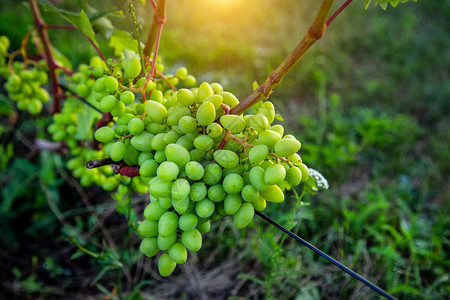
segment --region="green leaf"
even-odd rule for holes
[[[78,124],[77,129],[75,136],[76,140],[80,140],[85,141],[92,140],[92,129],[91,129],[93,125],[97,120],[101,118],[100,113],[89,106],[84,104],[84,109],[77,114],[77,120]],[[98,102],[94,100],[94,96],[92,93],[86,100],[90,103],[96,107],[98,107]]]
[[[74,13],[66,10],[61,9],[55,6],[47,0],[37,0],[38,3],[45,9],[50,12],[56,13],[58,14],[80,30],[88,37],[92,40],[94,44],[98,46],[98,45],[95,39],[95,34],[89,19],[86,14],[84,10],[82,9],[79,14]]]
[[[389,3],[392,7],[396,7],[399,3],[404,3],[412,1],[417,2],[417,0],[374,0],[374,4],[377,6],[379,4],[382,9],[386,10],[386,9]],[[366,10],[371,2],[371,0],[363,0],[365,8]]]
[[[138,46],[137,41],[133,38],[131,34],[122,30],[115,30],[113,35],[111,37],[109,44],[110,47],[114,48],[114,55],[119,56],[120,56],[124,49],[130,50],[136,52],[138,51]]]

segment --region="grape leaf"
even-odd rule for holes
[[[89,19],[84,10],[81,10],[79,14],[74,13],[66,10],[61,9],[55,6],[47,0],[36,0],[42,7],[48,11],[59,14],[61,16],[81,31],[88,37],[92,40],[94,44],[98,46],[98,44],[95,39],[95,34]]]
[[[93,136],[92,135],[92,128],[94,123],[101,118],[101,114],[97,111],[87,105],[83,105],[83,110],[77,114],[77,120],[78,124],[77,129],[75,136],[76,140],[87,141],[92,140]],[[95,99],[95,97],[92,92],[86,100],[90,103],[96,107],[98,107],[98,103]]]
[[[115,30],[113,35],[111,36],[109,44],[110,47],[114,48],[114,55],[119,56],[125,49],[130,50],[136,52],[138,52],[138,46],[137,41],[133,38],[131,34],[125,31],[121,30]]]
[[[373,1],[376,6],[379,5],[385,11],[389,3],[392,7],[396,7],[399,3],[403,3],[412,1],[417,2],[417,0],[374,0]],[[364,5],[366,10],[372,1],[372,0],[371,0],[364,0]]]

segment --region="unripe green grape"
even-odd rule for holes
[[[220,202],[224,200],[227,195],[222,185],[220,184],[217,184],[210,186],[208,190],[208,198],[214,202]]]
[[[194,132],[186,133],[185,135],[188,140],[192,142],[196,139],[194,138],[197,138],[200,134],[196,129]]]
[[[186,197],[182,199],[172,199],[172,203],[175,210],[181,215],[187,213],[190,206],[191,201],[190,203],[189,197]]]
[[[213,185],[219,183],[222,177],[222,170],[219,165],[215,163],[212,163],[205,167],[205,173],[202,179],[205,183],[209,185]]]
[[[177,91],[177,99],[179,104],[183,106],[191,106],[195,101],[195,97],[193,93],[190,90],[186,89],[181,89]]]
[[[300,150],[301,146],[301,144],[298,140],[290,138],[283,138],[275,144],[274,149],[275,153],[280,156],[285,157],[291,156],[295,153]]]
[[[224,208],[225,212],[229,215],[233,215],[234,214],[238,211],[242,204],[242,199],[240,195],[238,194],[233,194],[231,195],[227,195],[224,201]]]
[[[99,93],[105,91],[106,88],[105,83],[105,78],[101,77],[102,78],[98,78],[95,82],[94,87],[94,91]]]
[[[164,143],[167,144],[175,143],[178,139],[179,138],[179,134],[177,132],[173,131],[168,131],[170,132],[167,132],[164,138]]]
[[[197,96],[199,100],[203,102],[207,97],[213,95],[214,93],[213,89],[211,87],[208,82],[204,82],[202,83],[201,83],[198,90],[198,94]]]
[[[42,102],[37,99],[31,99],[28,104],[27,110],[32,114],[34,115],[39,114],[42,110]]]
[[[196,228],[198,223],[198,219],[195,215],[191,213],[187,213],[180,216],[179,221],[179,228],[183,231],[188,231],[192,230]]]
[[[187,75],[188,77],[188,71],[185,67],[181,67],[177,69],[175,74],[182,79],[186,78]]]
[[[190,116],[182,116],[184,117],[180,118],[178,125],[180,128],[184,133],[188,133],[193,132],[197,130],[197,123],[196,119]]]
[[[150,95],[149,99],[158,103],[162,104],[164,99],[163,93],[159,90],[153,90],[152,94]]]
[[[125,62],[124,72],[125,76],[132,79],[136,78],[141,72],[142,69],[141,64],[139,59],[135,57],[131,57],[133,58],[128,59],[126,63]]]
[[[187,107],[173,106],[168,109],[167,122],[169,125],[174,126],[178,126],[179,120],[184,116],[191,116],[191,110]]]
[[[253,205],[255,210],[262,212],[261,211],[265,210],[266,206],[266,200],[260,196],[258,198],[251,202]]]
[[[125,104],[132,104],[134,102],[135,98],[135,94],[133,92],[129,91],[123,91],[120,95],[120,100]]]
[[[118,88],[118,83],[117,79],[111,76],[106,76],[104,82],[105,87],[111,92],[116,92]]]
[[[235,107],[239,102],[239,101],[232,93],[228,92],[221,92],[220,95],[221,95],[223,99],[223,103],[227,105],[231,108]]]
[[[151,146],[151,142],[154,137],[154,135],[150,133],[146,132],[144,132],[131,138],[130,142],[132,146],[136,149],[140,151],[147,152],[154,150]]]
[[[105,126],[103,126],[96,130],[94,134],[95,139],[102,143],[108,143],[114,139],[114,131],[112,128]]]
[[[196,116],[198,123],[199,123],[204,126],[208,126],[210,124],[214,122],[216,115],[216,110],[213,103],[211,102],[203,102],[199,108],[198,108]]]
[[[176,179],[179,173],[179,168],[174,162],[166,161],[162,163],[161,163],[157,169],[157,175],[161,180],[168,181],[172,181]]]
[[[168,276],[175,270],[177,263],[171,259],[168,253],[164,253],[159,257],[158,262],[158,270],[161,276],[166,277]]]
[[[259,199],[259,192],[254,186],[250,184],[251,185],[245,185],[242,190],[241,193],[242,198],[247,202],[251,202],[252,204],[258,197]]]
[[[259,164],[267,157],[269,153],[269,149],[266,145],[262,144],[261,145],[257,145],[250,150],[249,153],[249,159],[252,163],[257,164]]]
[[[193,143],[196,148],[203,151],[207,151],[213,148],[214,142],[212,138],[210,136],[206,135],[199,135],[194,141]]]
[[[286,169],[280,164],[275,164],[268,167],[265,172],[265,178],[264,176],[265,182],[266,184],[271,185],[278,184],[282,182],[286,176]]]
[[[267,159],[268,160],[263,161],[260,165],[264,170],[267,170],[267,168],[274,164],[272,161]]]
[[[295,136],[291,135],[292,134],[288,134],[284,136],[283,139],[292,139],[296,140]]]
[[[158,233],[163,237],[167,237],[173,233],[175,232],[178,227],[178,217],[176,213],[172,212],[165,212],[161,217],[158,222]]]
[[[140,164],[139,172],[141,176],[146,177],[152,177],[156,175],[157,173],[158,164],[155,160],[151,159],[148,159],[146,160]]]
[[[197,81],[196,81],[195,77],[191,75],[187,75],[185,79],[184,78],[183,83],[187,86],[195,86]]]
[[[147,220],[154,221],[158,221],[160,218],[167,210],[160,207],[159,203],[157,202],[153,202],[149,204],[148,204],[144,211],[144,216]]]
[[[163,119],[167,116],[168,112],[166,108],[160,103],[151,100],[147,100],[144,104],[144,109],[147,115],[151,118],[153,122],[160,123],[161,123]]]
[[[275,110],[274,105],[269,101],[267,101],[262,103],[258,110],[258,113],[263,115],[266,116],[270,124],[272,123],[275,117]]]
[[[118,101],[116,106],[115,107],[111,112],[111,115],[114,117],[120,117],[125,111],[125,104],[122,102]]]
[[[158,247],[157,242],[157,238],[155,237],[148,237],[144,239],[143,240],[140,245],[140,252],[144,254],[149,257],[153,257],[154,256],[158,253],[160,249]]]
[[[161,150],[165,149],[166,145],[164,141],[165,135],[167,134],[163,133],[159,133],[155,136],[154,136],[151,142],[151,147],[155,150]]]
[[[264,144],[268,146],[269,148],[276,144],[280,139],[281,141],[281,137],[278,132],[277,132],[270,130],[266,130],[259,133],[258,140],[261,144]]]
[[[192,161],[201,162],[204,160],[205,156],[205,151],[203,151],[198,149],[194,149],[189,152],[190,156],[190,160]]]
[[[175,200],[180,200],[185,198],[189,195],[190,189],[190,185],[188,181],[184,179],[178,179],[173,183],[171,193],[172,191],[172,198]]]
[[[154,160],[159,163],[161,163],[167,160],[166,155],[165,156],[164,150],[157,150],[154,155]]]
[[[106,96],[110,95],[109,92],[101,92],[99,93],[95,92],[94,95],[95,100],[98,102],[99,102]]]
[[[202,238],[201,233],[196,229],[195,229],[188,231],[184,231],[182,234],[182,244],[188,249],[192,251],[197,251],[201,248],[202,244]]]
[[[128,165],[137,165],[140,152],[131,145],[130,144],[127,148],[127,150],[124,157],[124,162]]]
[[[222,103],[223,99],[222,96],[218,95],[211,95],[204,99],[203,102],[209,102],[213,103],[216,110],[219,108]]]
[[[215,207],[214,202],[206,198],[196,203],[195,210],[197,215],[202,218],[207,218],[211,216],[214,211]]]
[[[250,126],[255,130],[258,132],[261,132],[269,128],[269,122],[266,116],[265,116],[261,114],[255,114],[257,115],[253,115],[250,120]]]
[[[244,185],[244,181],[242,177],[240,175],[236,174],[229,174],[224,178],[223,183],[223,187],[226,193],[231,194],[235,194],[240,193]]]
[[[157,242],[159,249],[163,251],[167,251],[176,241],[177,237],[177,233],[176,232],[172,232],[172,233],[165,237],[164,237],[159,234],[157,237]],[[158,223],[158,227],[159,226],[162,224]]]
[[[141,165],[142,165],[144,161],[151,159],[153,159],[153,153],[149,152],[143,152],[139,155],[138,160],[138,164]]]
[[[231,115],[225,115],[220,118],[220,122],[224,128],[228,129],[229,130],[233,133],[238,133],[242,132],[245,128],[246,127],[246,123],[243,117],[237,115],[233,115],[229,114]]]
[[[197,226],[197,230],[202,233],[206,233],[210,231],[211,227],[211,223],[208,219],[208,221],[202,223],[198,225]],[[213,217],[212,215],[211,217]]]
[[[145,127],[144,122],[139,118],[132,118],[128,124],[128,126],[129,132],[133,135],[138,135],[143,132],[143,131]]]
[[[262,167],[258,166],[254,166],[250,171],[249,174],[249,178],[251,183],[257,190],[261,192],[265,190],[266,190],[267,186],[264,179],[265,175],[265,171]]]
[[[281,125],[278,124],[274,125],[268,128],[271,130],[279,133],[281,137],[282,136],[284,135],[284,127]]]
[[[292,186],[296,186],[299,185],[302,180],[302,174],[301,170],[297,167],[292,167],[287,171],[286,175],[286,179]]]
[[[236,228],[241,229],[245,228],[253,219],[254,213],[254,208],[252,204],[250,203],[243,203],[237,212],[235,213],[234,218],[234,223]]]
[[[210,85],[215,94],[219,94],[223,92],[223,88],[221,84],[217,83],[211,83]]]
[[[158,222],[156,221],[151,221],[146,219],[139,225],[138,230],[139,234],[140,234],[145,237],[153,237],[157,235],[158,233]]]
[[[165,209],[170,209],[172,206],[172,202],[170,198],[168,197],[162,197],[158,199],[160,206]]]
[[[116,106],[118,102],[118,100],[112,95],[107,95],[100,101],[99,106],[103,113],[104,112],[111,112]]]
[[[222,133],[223,132],[223,128],[218,124],[216,123],[212,123],[207,126],[206,132],[210,137],[215,138],[219,137]]]
[[[278,185],[267,185],[267,187],[264,191],[260,191],[260,195],[267,201],[269,202],[280,203],[284,201],[284,194]]]
[[[227,176],[228,175],[233,173],[241,175],[244,173],[245,169],[244,165],[240,164],[237,167],[228,169],[224,169],[223,172],[223,177]]]
[[[119,141],[119,142],[114,143],[111,147],[110,152],[110,156],[113,161],[119,161],[123,159],[125,155],[127,150],[127,146],[123,143]]]
[[[185,167],[186,175],[187,175],[189,179],[196,181],[201,179],[202,178],[204,174],[204,170],[203,166],[199,163],[194,161],[191,161],[187,163]]]
[[[190,156],[188,150],[182,146],[177,144],[170,144],[166,146],[165,151],[165,157],[166,155],[168,161],[171,161],[177,164],[180,169],[184,168],[186,164],[190,161]]]
[[[233,152],[229,150],[216,150],[214,153],[214,158],[217,162],[218,164],[227,169],[236,168],[239,164],[239,158],[236,153]]]
[[[298,167],[300,170],[302,174],[302,177],[301,182],[305,182],[308,179],[309,175],[309,170],[307,166],[305,164],[301,163],[298,166]]]
[[[207,193],[207,189],[204,183],[200,182],[195,182],[197,183],[192,184],[190,190],[189,197],[192,201],[197,202],[202,200],[206,197]]]
[[[35,90],[34,98],[35,96],[35,98],[40,100],[41,102],[46,103],[48,102],[50,98],[48,93],[45,89],[41,88],[39,88]]]
[[[186,262],[187,258],[187,251],[185,246],[180,243],[176,243],[169,249],[168,253],[171,259],[177,263],[178,264],[182,264]]]

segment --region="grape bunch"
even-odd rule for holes
[[[165,76],[167,80],[149,81],[147,87],[150,98],[144,102],[137,91],[145,82],[139,59],[132,59],[124,63],[123,76],[103,75],[94,84],[95,96],[103,113],[111,113],[116,122],[100,128],[95,132],[95,138],[104,145],[104,154],[114,162],[135,168],[139,176],[147,181],[151,200],[144,212],[145,220],[138,226],[138,231],[144,238],[139,249],[142,253],[151,257],[163,252],[158,261],[159,272],[163,276],[169,276],[178,264],[184,263],[187,258],[187,250],[198,251],[202,245],[202,234],[210,231],[211,221],[233,214],[235,226],[239,229],[245,228],[252,220],[255,210],[262,211],[266,208],[266,202],[284,202],[284,191],[305,181],[308,176],[308,170],[297,153],[302,145],[293,135],[285,134],[282,125],[271,125],[275,118],[275,108],[269,100],[253,107],[254,114],[232,115],[229,110],[240,102],[233,94],[224,90],[220,84],[203,82],[199,87],[174,89],[179,79],[190,84],[196,80],[189,79],[186,68],[180,68],[174,76]],[[167,77],[172,79],[169,85]]]

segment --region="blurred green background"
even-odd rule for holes
[[[401,299],[444,299],[450,297],[449,262],[449,189],[450,125],[448,71],[450,67],[450,6],[448,1],[432,0],[403,4],[385,11],[372,5],[365,12],[362,0],[356,0],[336,19],[324,36],[275,89],[271,99],[285,120],[282,124],[302,142],[301,156],[307,165],[320,171],[328,180],[331,189],[303,199],[301,208],[295,209],[296,194],[292,194],[283,204],[270,204],[266,211],[268,215]],[[43,117],[22,122],[17,134],[10,136],[16,147],[14,159],[2,165],[2,196],[0,206],[0,225],[1,299],[103,298],[110,291],[117,295],[118,288],[131,299],[149,298],[218,299],[230,297],[296,299],[378,299],[375,293],[298,244],[288,240],[280,247],[282,234],[256,217],[250,228],[240,232],[233,228],[231,218],[218,221],[206,236],[203,248],[169,279],[161,279],[152,269],[155,265],[152,259],[141,260],[137,252],[139,239],[135,237],[126,245],[121,237],[127,231],[125,218],[114,211],[115,201],[96,188],[83,190],[63,167],[66,158],[44,152],[28,157],[19,137],[46,136],[44,127],[49,120]],[[306,31],[319,5],[318,1],[266,0],[201,0],[193,1],[171,0],[168,4],[167,23],[163,31],[160,53],[170,72],[183,65],[201,81],[218,82],[241,99],[252,91],[252,81],[263,82],[267,76],[292,50]],[[24,1],[0,1],[0,35],[10,36],[13,50],[19,48],[22,37],[32,25],[32,18]],[[88,62],[95,52],[78,32],[53,31],[49,34],[53,43],[75,65]],[[116,6],[124,15],[108,18],[117,27],[129,31],[133,29],[124,1],[98,1],[88,1],[101,11]],[[74,238],[93,251],[104,251],[100,258],[70,258],[75,253]],[[143,40],[151,24],[152,8],[138,6],[138,17],[142,24]],[[104,223],[107,231],[118,241],[116,250],[102,247],[103,232],[98,231],[98,220]],[[134,274],[138,263],[144,271],[138,277],[141,285],[123,275],[125,268]],[[53,1],[59,7],[78,12],[77,1]],[[67,24],[56,15],[42,12],[48,24]],[[98,39],[106,56],[113,55],[106,39],[99,34]],[[70,226],[61,226],[55,214],[55,205]],[[91,199],[93,212],[88,210],[80,197]],[[120,253],[120,265],[112,268],[115,253]],[[135,209],[142,208],[143,198],[135,197]],[[336,1],[336,7],[344,1]]]

